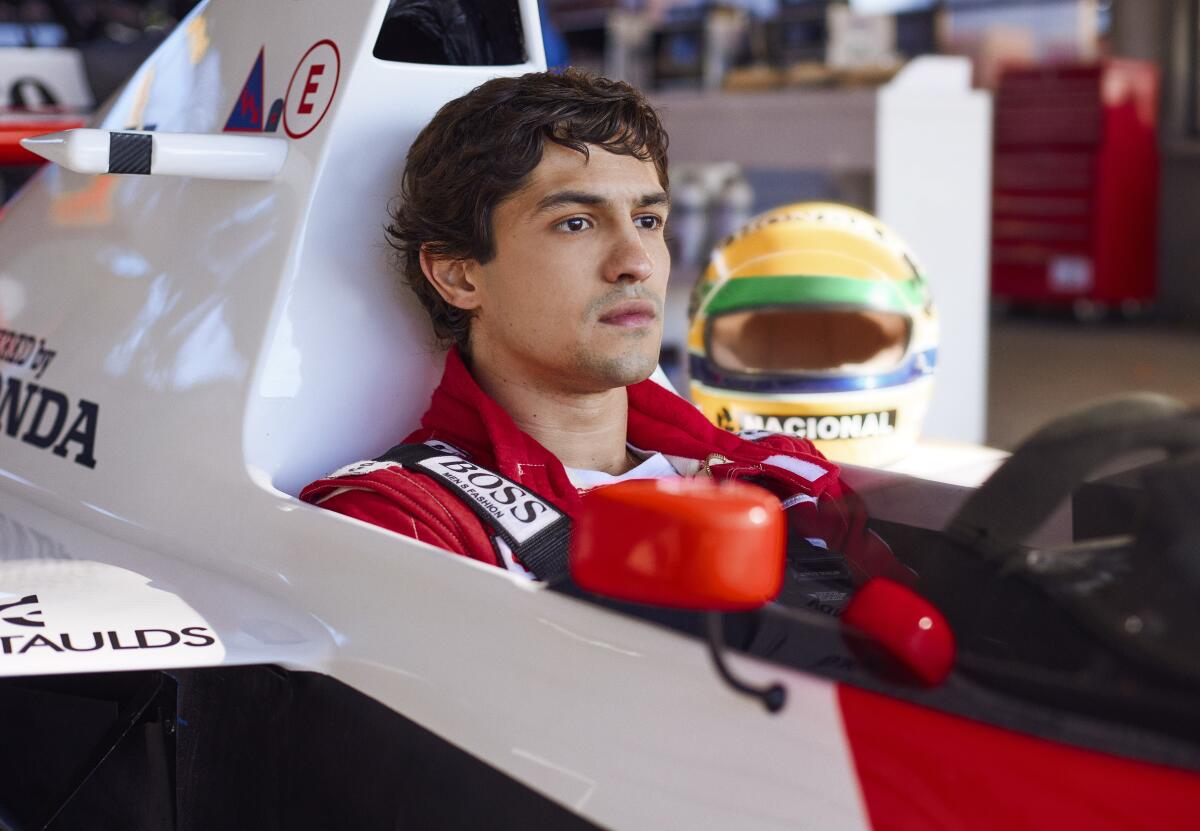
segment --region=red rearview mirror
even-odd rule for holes
[[[756,608],[773,599],[780,590],[784,570],[786,529],[779,499],[762,488],[734,482],[717,483],[707,479],[633,480],[599,488],[585,495],[573,529],[569,564],[572,578],[583,589],[615,599],[690,609],[732,611]]]
[[[932,687],[941,684],[953,668],[956,651],[955,637],[947,621],[936,607],[907,587],[886,578],[872,578],[857,591],[842,615],[843,622],[869,638],[865,645],[851,636],[849,642],[852,648],[880,651],[922,685]]]

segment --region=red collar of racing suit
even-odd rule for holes
[[[799,491],[811,497],[841,496],[843,489],[837,476],[838,468],[818,454],[809,442],[785,436],[772,436],[754,443],[714,426],[688,402],[650,379],[628,387],[628,441],[636,447],[694,460],[710,460],[714,453],[724,459],[709,465],[715,479],[741,478],[765,474],[779,485],[772,488],[783,500]],[[455,347],[446,356],[444,374],[418,429],[406,438],[406,444],[436,439],[450,444],[465,452],[476,463],[524,485],[551,501],[571,516],[581,498],[558,458],[518,427],[509,415],[478,386]]]
[[[780,434],[761,434],[753,442],[715,427],[689,403],[650,380],[628,387],[627,439],[639,448],[661,452],[668,456],[704,462],[715,480],[750,480],[778,495],[786,512],[790,537],[797,534],[813,544],[842,552],[856,582],[878,574],[911,583],[912,574],[894,558],[886,545],[866,528],[866,513],[856,495],[839,480],[837,467],[823,458],[808,441]],[[447,355],[444,375],[422,420],[422,427],[404,439],[407,445],[435,440],[454,446],[477,464],[529,489],[572,518],[581,500],[559,459],[518,427],[508,414],[476,384],[456,349]],[[488,531],[467,506],[455,508],[432,497],[425,483],[411,484],[413,472],[369,462],[364,465],[352,465],[304,488],[300,497],[403,532],[410,522],[418,539],[423,538],[412,510],[420,513],[428,533],[440,528],[442,544],[475,558],[497,563],[494,543],[480,545],[470,542]],[[376,508],[355,503],[355,493],[366,490],[409,516],[385,524]],[[339,498],[350,502],[339,507],[329,503]],[[428,498],[439,508],[431,514]],[[461,523],[478,526],[474,532]]]

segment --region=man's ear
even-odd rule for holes
[[[451,305],[464,310],[474,310],[480,306],[480,295],[475,284],[475,269],[471,268],[474,261],[433,254],[423,245],[420,252],[420,265],[426,277],[442,298]]]

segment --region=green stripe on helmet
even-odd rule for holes
[[[709,316],[750,308],[796,304],[863,308],[909,315],[926,304],[928,297],[927,283],[919,277],[904,281],[874,280],[840,277],[791,275],[787,276],[733,278],[709,295],[702,311]]]

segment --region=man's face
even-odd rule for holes
[[[596,392],[641,381],[658,365],[664,300],[670,265],[663,229],[668,213],[667,198],[652,163],[590,146],[590,157],[547,141],[542,160],[532,173],[527,186],[496,207],[492,217],[497,255],[486,264],[468,261],[465,274],[477,293],[476,317],[471,322],[471,354],[494,367],[521,376],[513,379],[574,392]]]

